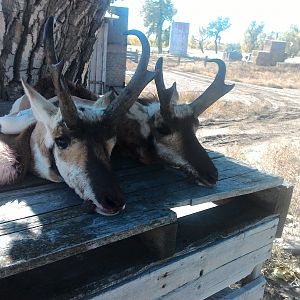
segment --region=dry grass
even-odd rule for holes
[[[283,250],[275,244],[272,250],[272,259],[268,260],[265,264],[262,270],[263,274],[266,276],[268,284],[267,283],[264,299],[268,300],[279,299],[298,299],[299,294],[300,290],[299,286],[300,284],[300,257],[296,257],[287,252]]]
[[[226,75],[226,79],[231,81],[240,82],[263,86],[282,89],[280,88],[300,89],[300,68],[288,67],[283,68],[277,67],[271,67],[257,66],[251,63],[241,62],[226,62],[227,70]],[[192,61],[182,58],[179,63],[178,58],[170,56],[164,56],[164,67],[178,71],[194,73],[214,77],[217,71],[217,65],[208,62],[205,66],[203,61],[197,60]],[[137,65],[127,59],[127,70],[134,71],[136,66]],[[157,55],[152,54],[150,64],[154,65],[157,59]]]
[[[283,88],[300,89],[300,69],[294,68],[287,68],[267,67],[257,66],[250,63],[242,62],[227,62],[227,67],[226,78],[233,81],[247,83],[269,87],[278,88]],[[180,70],[184,72],[190,72],[210,76],[214,76],[218,70],[214,64],[208,63],[205,67],[203,62],[195,62],[181,62],[178,67],[177,65],[175,70]],[[175,64],[172,62],[167,64],[171,67]]]
[[[286,142],[282,141],[280,144],[274,145],[268,145],[264,146],[259,150],[260,154],[256,156],[249,155],[248,147],[243,147],[236,145],[225,148],[225,154],[248,164],[261,170],[281,177],[290,184],[294,186],[293,195],[290,206],[289,213],[292,217],[292,223],[291,230],[288,231],[284,237],[289,237],[286,235],[299,235],[300,231],[300,145],[296,143]]]

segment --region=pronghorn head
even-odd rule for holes
[[[147,164],[160,160],[167,165],[181,169],[189,175],[198,183],[207,186],[211,186],[215,184],[218,178],[218,172],[212,161],[205,150],[201,145],[198,140],[195,133],[199,124],[198,117],[203,112],[212,104],[231,90],[235,85],[228,85],[224,84],[226,67],[223,61],[218,59],[212,59],[208,61],[217,63],[219,68],[218,72],[213,82],[202,95],[189,104],[178,104],[178,95],[175,82],[171,88],[166,89],[163,78],[162,67],[162,57],[156,62],[156,72],[155,81],[159,98],[159,102],[146,99],[141,99],[135,103],[127,113],[127,119],[123,121],[123,125],[118,127],[118,136],[117,141],[119,146],[129,154],[140,161]]]
[[[162,67],[162,57],[157,61],[156,68],[157,73],[155,80],[160,104],[160,108],[153,116],[150,123],[151,131],[153,138],[153,145],[157,154],[163,161],[172,166],[180,169],[184,171],[195,179],[197,183],[207,186],[211,186],[215,184],[218,178],[218,172],[212,161],[205,150],[201,145],[198,140],[195,133],[198,126],[198,116],[216,101],[230,91],[235,85],[228,85],[224,84],[226,69],[225,63],[221,60],[217,59],[211,59],[207,61],[217,63],[219,68],[218,72],[213,82],[202,95],[189,104],[178,104],[178,95],[175,82],[171,88],[166,89],[163,78]]]
[[[59,107],[48,101],[29,85],[23,81],[24,91],[29,99],[33,113],[37,121],[31,143],[34,160],[37,164],[34,169],[39,175],[55,181],[59,180],[59,175],[82,199],[92,201],[98,213],[106,215],[112,215],[117,213],[125,207],[124,197],[110,165],[110,155],[115,143],[117,126],[140,93],[150,80],[154,79],[154,73],[147,70],[150,53],[150,48],[147,38],[139,31],[131,30],[126,34],[134,34],[140,39],[142,46],[142,57],[134,75],[125,89],[104,109],[101,104],[105,99],[101,99],[92,105],[86,105],[80,104],[76,106],[69,93],[62,73],[63,61],[58,62],[54,49],[53,28],[53,18],[50,17],[45,26],[44,39],[46,58],[59,103]],[[47,170],[43,170],[43,151],[40,146],[42,140],[43,149],[51,155],[52,161],[48,159]]]

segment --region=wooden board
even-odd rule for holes
[[[166,261],[154,255],[151,250],[157,247],[151,246],[153,239],[157,241],[156,245],[160,246],[160,236],[172,236],[172,232],[164,229],[163,234],[156,232],[161,231],[163,226],[148,232],[98,248],[22,273],[1,279],[0,290],[0,300],[5,295],[9,294],[11,299],[47,299],[55,297],[61,299],[83,298],[89,295],[105,289],[134,279],[144,273],[164,267]],[[206,267],[205,272],[219,265],[226,263],[226,259],[234,259],[236,255],[243,255],[249,251],[259,248],[262,244],[256,241],[271,241],[275,236],[271,234],[276,230],[276,221],[270,229],[269,222],[276,219],[253,204],[243,201],[233,201],[228,204],[199,212],[190,216],[186,216],[178,219],[178,227],[176,252],[172,259],[176,260],[196,252],[218,245],[219,252],[213,254],[221,260],[210,257],[201,260]],[[238,235],[242,237],[240,241],[232,239]],[[147,243],[140,243],[139,235]],[[239,253],[231,252],[236,248],[240,249]],[[216,261],[207,266],[206,261]],[[183,269],[188,271],[184,264]],[[163,227],[174,226],[170,224]],[[222,242],[224,247],[219,247]],[[14,289],[17,284],[18,290]],[[143,237],[149,233],[148,237]],[[160,254],[158,250],[155,254]],[[224,253],[228,253],[224,258]]]
[[[239,280],[248,274],[252,269],[254,265],[263,262],[271,256],[271,252],[272,244],[271,244],[257,250],[237,259],[226,264],[206,275],[204,275],[193,282],[182,287],[159,299],[169,300],[167,299],[178,300],[182,299],[197,300],[203,300],[231,284]],[[260,300],[260,298],[251,298],[251,300]],[[240,299],[244,299],[241,295]]]
[[[259,205],[264,209],[269,211],[271,213],[275,213],[280,215],[280,218],[277,230],[276,237],[281,237],[283,231],[284,225],[289,208],[292,196],[293,190],[293,186],[287,183],[283,183],[282,185],[260,191],[260,192],[248,195],[244,199],[248,201],[250,200],[253,201]]]
[[[31,217],[32,226],[27,226],[22,219],[13,221],[11,225],[9,234],[5,234],[7,223],[3,223],[4,228],[0,237],[0,278],[8,276],[43,265],[83,252],[156,228],[176,221],[176,214],[169,210],[163,209],[159,209],[153,210],[149,207],[137,203],[129,208],[126,212],[114,217],[109,218],[95,214],[83,213],[80,207],[76,207],[70,208],[67,212],[62,209],[51,215],[44,214],[40,217]]]
[[[249,283],[239,288],[234,289],[228,288],[225,289],[221,291],[206,299],[207,300],[259,300],[263,299],[264,292],[266,281],[264,277],[263,276],[259,276],[259,277],[255,279]]]
[[[237,233],[233,237],[220,241],[214,245],[204,248],[197,249],[192,249],[190,253],[171,259],[166,263],[159,266],[159,269],[155,266],[141,274],[122,284],[96,296],[93,298],[102,300],[109,299],[140,299],[140,293],[142,290],[144,299],[157,299],[161,297],[166,297],[162,299],[204,299],[209,296],[248,275],[256,265],[270,257],[273,237],[276,231],[277,219],[276,217],[243,232]]]

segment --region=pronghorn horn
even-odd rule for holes
[[[163,69],[163,59],[161,56],[157,61],[155,67],[156,73],[155,78],[155,82],[159,99],[160,103],[160,107],[162,115],[166,118],[172,118],[175,114],[174,110],[174,106],[176,103],[178,99],[178,94],[176,86],[176,82],[174,82],[172,86],[170,88],[166,89],[164,81],[162,67]]]
[[[68,127],[73,129],[78,126],[79,118],[77,110],[75,105],[70,95],[62,73],[63,68],[64,64],[63,61],[58,61],[55,51],[53,32],[54,18],[52,16],[47,19],[44,30],[44,43],[46,58],[49,69],[55,89],[55,91],[59,100],[59,105],[64,121]]]
[[[217,74],[214,80],[209,87],[205,90],[203,94],[202,94],[191,103],[190,106],[192,108],[194,116],[198,117],[202,113],[220,98],[232,90],[235,84],[229,85],[224,83],[226,72],[226,66],[223,60],[219,59],[208,59],[207,62],[213,62],[217,63],[219,69]]]
[[[147,70],[148,65],[150,56],[150,46],[148,40],[145,35],[141,32],[137,30],[130,30],[123,34],[128,35],[134,35],[138,37],[141,43],[142,47],[142,54],[138,65],[134,74],[132,78],[128,84],[112,102],[105,111],[103,118],[115,123],[116,125],[119,121],[130,108],[136,100],[145,87],[154,77],[155,73]]]

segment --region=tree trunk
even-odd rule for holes
[[[157,39],[158,53],[161,54],[162,54],[163,50],[162,52],[162,29],[160,26],[157,31]]]
[[[57,19],[55,31],[56,47],[59,58],[65,60],[65,65],[64,72],[67,79],[73,81],[78,80],[80,83],[86,72],[86,67],[92,52],[94,43],[96,39],[95,34],[102,22],[104,14],[109,5],[110,0],[92,0],[88,1],[80,0],[73,0],[69,1],[59,0],[0,0],[0,99],[6,100],[15,99],[22,93],[20,82],[20,78],[24,78],[30,83],[34,83],[46,73],[42,43],[43,26],[47,17],[53,14]]]
[[[214,42],[215,44],[215,52],[217,55],[218,51],[218,41],[216,38]]]
[[[202,53],[204,53],[204,45],[203,41],[199,41],[199,47]]]

